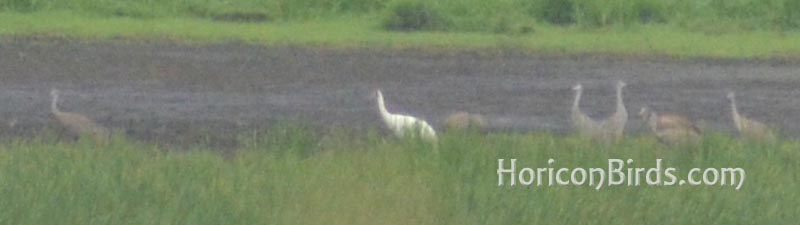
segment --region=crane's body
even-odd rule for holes
[[[578,84],[573,87],[573,89],[575,92],[575,96],[572,107],[571,119],[572,119],[573,126],[578,133],[581,137],[603,142],[609,141],[611,137],[610,133],[605,131],[603,128],[603,124],[595,121],[585,114],[580,110],[580,102],[582,95],[582,84]]]
[[[107,142],[110,134],[107,129],[101,126],[85,116],[76,113],[66,112],[62,112],[58,107],[59,90],[53,89],[51,92],[52,101],[51,102],[51,112],[61,125],[65,127],[70,135],[74,138],[78,138],[82,135],[89,135],[93,138],[95,142],[99,144]]]
[[[626,85],[623,81],[618,81],[616,88],[616,112],[609,117],[604,123],[608,131],[612,132],[614,139],[618,141],[622,139],[624,135],[624,131],[627,123],[628,118],[628,114],[623,100],[622,93],[623,89]]]
[[[752,140],[761,141],[770,141],[775,139],[775,135],[769,127],[762,123],[748,118],[744,116],[739,113],[734,92],[730,92],[727,96],[731,103],[731,109],[733,121],[735,126],[741,137]]]
[[[658,113],[654,112],[647,107],[643,107],[639,114],[659,140],[665,143],[672,145],[686,143],[698,143],[701,139],[701,132],[694,123],[684,116],[672,113]]]
[[[444,123],[444,127],[449,130],[454,130],[473,129],[482,130],[486,128],[486,122],[483,116],[479,114],[470,113],[462,111],[460,111],[450,115],[446,118]]]
[[[437,140],[436,133],[432,127],[425,121],[411,116],[391,113],[386,109],[383,96],[380,90],[376,90],[377,100],[379,112],[383,121],[389,129],[393,132],[395,136],[402,138],[415,135],[429,141],[435,142]]]
[[[572,119],[574,127],[582,137],[588,138],[603,142],[618,141],[622,139],[624,135],[624,132],[628,117],[627,111],[623,101],[622,92],[623,89],[626,84],[620,80],[616,87],[616,112],[606,119],[599,121],[595,121],[585,114],[580,109],[580,102],[583,89],[581,84],[574,85],[575,96],[572,108]]]

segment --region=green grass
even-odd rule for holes
[[[772,144],[744,143],[724,135],[710,135],[701,147],[685,149],[667,149],[651,137],[635,137],[613,146],[600,147],[572,137],[561,137],[544,134],[496,134],[485,136],[472,133],[445,134],[435,146],[416,141],[385,138],[374,132],[365,135],[339,131],[324,135],[312,135],[302,129],[274,129],[263,137],[243,139],[244,147],[233,157],[224,157],[212,150],[200,148],[186,151],[170,151],[151,145],[118,138],[108,146],[97,148],[87,141],[69,144],[40,140],[17,140],[0,145],[0,223],[7,224],[366,224],[629,224],[653,223],[674,224],[795,224],[800,196],[800,142],[789,140]],[[656,158],[664,158],[664,166],[687,170],[694,167],[742,167],[748,176],[741,190],[717,186],[612,186],[598,190],[585,186],[545,187],[497,186],[497,159],[517,158],[520,167],[547,167],[547,159],[556,159],[554,167],[606,167],[608,158],[632,159],[637,167],[652,167]]]
[[[187,0],[178,1],[158,0],[0,0],[0,33],[7,35],[25,35],[42,34],[84,37],[166,38],[190,41],[244,41],[265,44],[329,45],[339,47],[488,48],[517,48],[546,53],[603,53],[633,55],[657,55],[730,58],[797,57],[800,53],[800,0],[710,0],[702,1],[672,0],[507,0],[499,1],[465,0]],[[389,32],[390,30],[425,31],[410,33]]]
[[[492,32],[513,32],[536,21],[552,24],[592,27],[663,23],[678,24],[684,27],[711,26],[718,27],[723,23],[742,29],[787,30],[800,28],[800,2],[793,0],[708,0],[698,1],[676,0],[513,0],[494,1],[472,0],[263,0],[76,0],[71,1],[51,0],[2,0],[0,4],[1,11],[32,12],[66,10],[101,16],[122,16],[140,18],[176,17],[249,19],[291,21],[332,17],[347,15],[382,14],[388,19],[399,21],[413,21],[421,19],[438,25],[433,27],[426,26],[427,22],[415,24],[427,29]],[[391,15],[402,15],[395,18]]]
[[[457,49],[518,49],[547,54],[569,54],[590,53],[632,55],[661,55],[683,57],[757,58],[782,57],[796,57],[800,55],[800,33],[779,33],[768,31],[755,31],[736,33],[707,34],[688,31],[669,25],[652,25],[591,30],[574,27],[563,27],[543,25],[537,26],[535,33],[522,35],[511,35],[484,33],[442,32],[391,32],[382,30],[374,17],[367,16],[351,17],[339,17],[334,19],[291,22],[257,23],[227,23],[194,18],[170,18],[142,19],[122,17],[102,17],[79,15],[70,12],[20,13],[5,12],[0,14],[0,36],[51,36],[96,39],[123,38],[138,39],[167,39],[179,41],[202,43],[236,41],[267,45],[305,45],[344,48],[434,48]]]

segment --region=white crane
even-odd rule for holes
[[[99,125],[90,119],[80,114],[68,112],[62,112],[58,107],[59,90],[53,89],[52,88],[51,93],[52,100],[51,105],[51,112],[56,118],[67,130],[72,137],[76,138],[88,134],[93,138],[96,144],[107,143],[110,134],[107,129]]]
[[[758,121],[753,120],[746,117],[740,114],[737,109],[736,100],[734,92],[729,92],[727,97],[730,101],[733,121],[735,126],[742,137],[752,140],[761,141],[769,141],[775,139],[775,135],[769,127]]]
[[[411,116],[399,114],[392,114],[387,110],[384,102],[384,98],[380,90],[375,90],[379,112],[385,124],[394,134],[396,136],[401,138],[413,135],[420,137],[427,141],[436,142],[437,139],[435,130],[425,121]]]
[[[659,140],[664,143],[671,145],[682,144],[689,144],[698,143],[701,139],[701,131],[687,118],[681,115],[670,113],[657,113],[651,110],[647,107],[642,107],[639,114]]]

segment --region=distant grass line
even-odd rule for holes
[[[356,134],[342,131],[316,136],[302,129],[282,128],[269,131],[262,137],[242,139],[246,145],[235,156],[226,158],[211,150],[201,148],[187,151],[170,151],[148,144],[117,138],[108,146],[96,149],[90,141],[67,144],[43,140],[18,140],[0,144],[0,222],[9,224],[344,224],[639,224],[644,221],[668,224],[792,224],[800,219],[796,212],[800,194],[800,142],[789,140],[773,144],[744,143],[724,135],[709,135],[702,146],[686,149],[668,149],[651,137],[632,137],[617,145],[603,147],[572,137],[559,137],[546,134],[494,134],[487,136],[469,132],[443,134],[437,147],[413,140],[384,139],[378,133]],[[497,161],[501,159],[517,158],[520,167],[547,167],[547,159],[557,160],[553,167],[606,167],[608,158],[633,159],[636,167],[653,167],[656,158],[664,159],[665,166],[686,170],[695,167],[740,167],[746,170],[747,179],[742,190],[716,186],[628,187],[624,186],[606,187],[598,191],[590,187],[551,187],[497,186]]]
[[[385,19],[391,19],[395,14],[398,21],[423,21],[419,25],[430,23],[437,25],[429,28],[438,30],[512,33],[528,31],[531,24],[544,23],[555,25],[573,25],[593,28],[615,26],[627,26],[645,24],[669,24],[692,30],[768,30],[779,31],[800,29],[800,1],[792,0],[609,0],[602,1],[588,0],[511,0],[495,1],[473,0],[184,0],[178,1],[162,0],[4,0],[0,2],[0,11],[21,12],[40,12],[65,10],[106,17],[161,18],[169,17],[231,19],[274,21],[298,21],[351,15],[380,14]]]
[[[510,35],[482,33],[440,32],[391,32],[380,29],[374,16],[346,17],[324,20],[310,20],[301,22],[241,23],[215,22],[203,19],[180,18],[141,19],[118,17],[96,17],[76,14],[72,12],[18,13],[0,13],[0,36],[48,36],[95,39],[123,38],[144,39],[166,39],[179,41],[207,43],[212,42],[239,41],[267,45],[305,45],[347,48],[433,48],[456,49],[514,49],[547,54],[577,54],[590,53],[632,55],[660,55],[682,57],[749,58],[800,57],[800,33],[778,33],[766,31],[755,31],[738,33],[706,34],[687,31],[668,25],[652,25],[629,28],[615,28],[608,30],[587,30],[576,27],[538,26],[533,34]]]

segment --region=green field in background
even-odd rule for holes
[[[29,13],[65,10],[87,15],[107,17],[154,18],[199,18],[246,21],[298,21],[327,19],[345,16],[379,15],[376,21],[395,29],[512,33],[525,33],[537,24],[599,28],[614,26],[632,26],[646,24],[672,24],[690,30],[716,32],[754,30],[764,30],[783,31],[800,29],[800,1],[792,0],[607,0],[603,1],[587,0],[510,0],[494,1],[472,0],[234,0],[77,0],[70,1],[52,0],[2,0],[0,4],[0,11]]]
[[[520,49],[536,53],[553,54],[569,54],[594,53],[628,55],[660,55],[686,57],[750,58],[795,57],[800,55],[800,33],[779,33],[771,31],[752,31],[736,33],[707,34],[688,31],[668,24],[638,26],[629,28],[619,27],[599,30],[545,25],[537,26],[533,33],[515,35],[475,32],[395,32],[381,29],[375,18],[369,16],[353,17],[340,17],[331,19],[262,23],[242,23],[222,22],[198,18],[149,18],[103,17],[79,15],[68,12],[15,13],[0,12],[0,36],[48,36],[95,39],[121,38],[126,39],[167,39],[176,41],[205,43],[214,42],[237,41],[267,45],[304,45],[347,48],[428,48],[463,49]]]
[[[0,0],[0,34],[8,36],[46,35],[85,38],[110,38],[169,39],[194,42],[240,41],[271,45],[306,45],[339,47],[440,48],[512,48],[545,53],[602,53],[626,55],[666,55],[671,56],[739,58],[798,57],[800,51],[800,0],[611,0],[605,1],[583,0],[506,0],[500,1],[466,0],[187,0],[178,1],[158,0]]]

